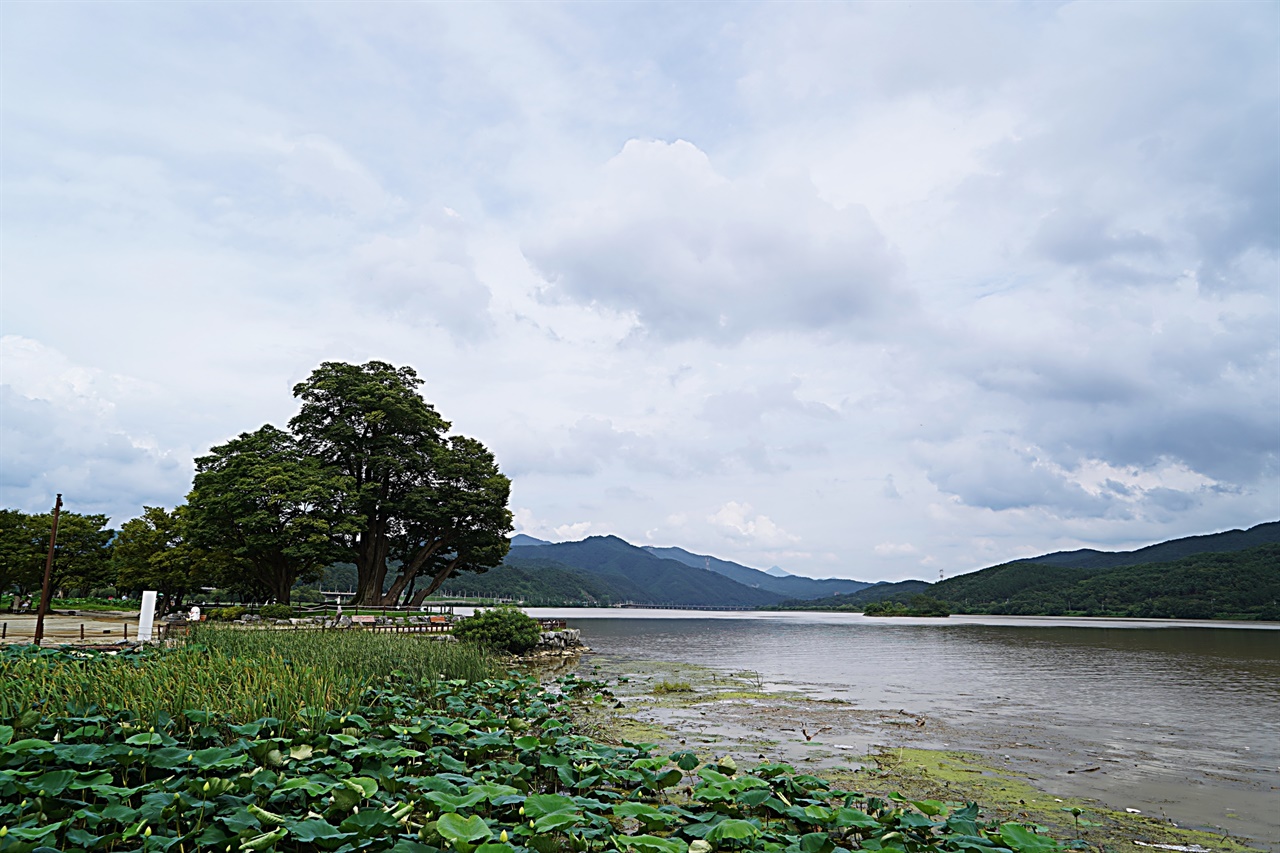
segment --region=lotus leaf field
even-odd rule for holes
[[[492,660],[464,645],[395,638],[409,652],[390,658],[352,648],[336,656],[311,640],[249,639],[231,629],[205,629],[184,646],[135,650],[118,654],[12,648],[0,654],[0,852],[55,851],[396,851],[400,853],[712,853],[835,853],[839,848],[924,853],[1058,853],[1059,843],[1022,825],[985,822],[975,805],[879,798],[833,789],[822,780],[777,763],[741,772],[728,759],[701,761],[691,752],[660,755],[648,744],[611,745],[574,733],[573,706],[610,701],[604,686],[569,676],[547,686],[515,672],[494,678]],[[291,694],[258,679],[247,694],[220,680],[261,671],[284,680]],[[409,656],[410,671],[385,663]],[[163,682],[146,682],[146,673],[163,673]]]

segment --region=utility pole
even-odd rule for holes
[[[41,601],[38,610],[34,640],[34,644],[39,646],[43,638],[44,630],[44,619],[49,607],[51,595],[50,583],[60,512],[62,505],[61,493],[57,494],[52,516],[51,533],[43,579]]]

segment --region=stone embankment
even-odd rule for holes
[[[591,651],[581,641],[581,632],[577,629],[563,629],[543,631],[540,636],[539,642],[529,655],[547,657],[568,657]]]

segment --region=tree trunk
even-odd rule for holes
[[[425,591],[418,591],[424,598],[438,590],[442,585],[453,573],[453,572],[459,561],[454,560],[432,576],[431,581]]]
[[[383,534],[384,524],[380,521],[374,524],[372,530],[361,533],[357,548],[356,563],[358,577],[356,594],[352,602],[354,604],[379,605],[383,603],[382,591],[387,569],[388,544]]]
[[[421,548],[413,556],[410,561],[401,566],[400,574],[381,603],[388,606],[395,606],[407,586],[415,582],[423,565],[445,544],[445,540],[437,539]]]

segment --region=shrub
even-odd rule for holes
[[[247,608],[240,606],[229,606],[227,607],[215,608],[210,611],[208,615],[210,620],[217,621],[233,621],[239,619],[247,612]]]
[[[287,619],[292,617],[293,613],[293,609],[290,605],[282,604],[269,604],[261,607],[258,614],[264,619]]]
[[[541,627],[538,622],[519,609],[509,606],[503,606],[487,610],[479,610],[473,615],[460,620],[453,629],[453,634],[460,640],[489,648],[514,654],[522,654],[537,645],[541,634]]]

